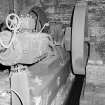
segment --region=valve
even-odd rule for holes
[[[20,27],[20,20],[19,16],[13,13],[12,13],[8,15],[6,19],[6,22],[7,28],[13,31],[13,34],[9,44],[7,45],[4,44],[1,38],[0,39],[0,44],[5,48],[9,48],[13,42],[16,36],[16,33],[17,31]]]
[[[6,22],[7,28],[13,31],[18,30],[20,27],[20,20],[19,16],[14,13],[12,13],[8,15],[6,19]]]

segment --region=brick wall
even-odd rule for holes
[[[71,15],[74,7],[77,0],[16,0],[14,1],[18,1],[19,4],[19,1],[23,2],[23,8],[25,7],[29,7],[33,5],[40,6],[40,7],[42,6],[47,15],[50,20],[50,21],[55,22],[61,22],[69,24],[71,20]],[[105,33],[105,17],[104,19],[105,13],[105,0],[84,0],[88,2],[88,19],[89,23],[88,21],[89,31],[89,35],[103,36]],[[8,0],[0,0],[0,4],[3,4],[1,5],[0,6],[0,14],[3,14],[8,13]],[[0,15],[1,17],[3,16],[1,15]],[[79,1],[81,0],[78,0]]]
[[[90,0],[88,1],[89,9],[88,19],[89,21],[89,35],[95,36],[99,37],[97,36],[101,36],[105,35],[105,1],[103,0]]]
[[[3,18],[8,14],[9,6],[8,0],[0,0],[0,22],[5,19]]]
[[[32,4],[36,5],[37,6],[43,7],[45,12],[47,15],[47,16],[51,22],[63,22],[65,24],[70,24],[70,21],[72,13],[76,0],[35,0],[37,1],[33,0],[30,0],[31,1],[29,4],[29,0],[26,0],[24,0],[24,4],[26,4],[23,6],[27,7],[28,6],[32,6]]]
[[[96,51],[98,52],[100,56],[103,61],[104,64],[105,62],[105,0],[88,0],[88,32],[89,36],[95,36],[96,38],[95,43],[96,47]]]

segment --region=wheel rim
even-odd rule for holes
[[[86,2],[81,2],[83,3],[77,3],[75,9],[73,19],[72,34],[72,51],[71,49],[72,55],[72,60],[73,72],[76,74],[85,74],[85,72],[86,60],[84,60],[88,58],[85,56],[84,57],[85,49],[86,49],[84,45],[84,38],[86,34],[87,33],[85,33],[87,29],[86,27],[87,23],[86,25],[87,18],[86,20],[87,12],[87,6]]]

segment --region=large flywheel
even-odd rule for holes
[[[84,41],[85,37],[88,33],[87,30],[88,30],[87,27],[87,6],[86,2],[80,2],[76,4],[73,17],[72,30],[72,50],[71,48],[72,56],[72,62],[73,70],[74,74],[85,74],[85,70],[87,58],[88,48]]]

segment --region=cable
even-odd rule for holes
[[[49,21],[47,24],[46,22],[42,28],[39,33],[41,33],[45,27],[45,26],[49,26]]]
[[[22,105],[24,105],[22,101],[22,100],[17,92],[13,90],[10,91],[12,92],[16,95],[19,100],[21,104]]]
[[[0,39],[0,44],[5,48],[9,48],[15,39],[16,37],[16,32],[14,32],[9,44],[7,45],[4,44],[1,38]]]

